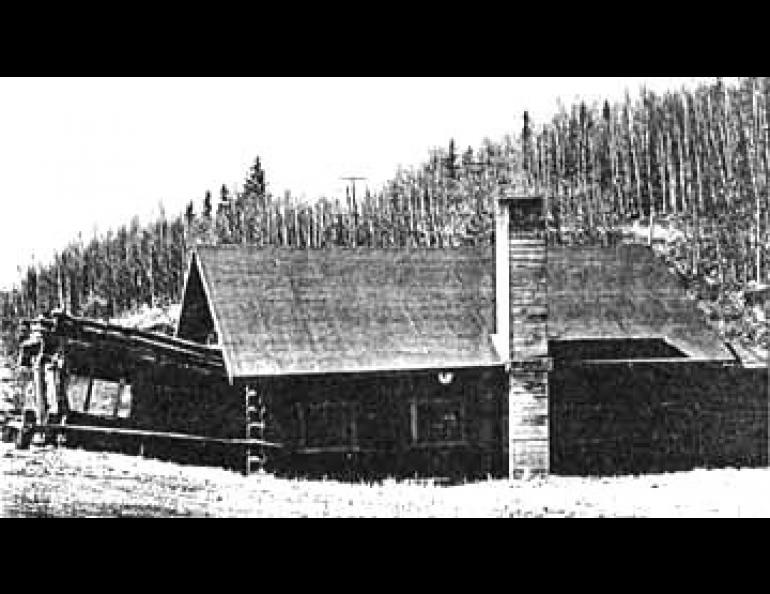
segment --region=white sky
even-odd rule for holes
[[[520,130],[522,113],[527,108],[537,125],[555,113],[558,97],[568,106],[577,97],[587,100],[621,99],[627,87],[633,94],[642,83],[657,91],[691,84],[701,78],[305,78],[226,79],[222,78],[0,78],[0,288],[17,281],[17,266],[26,267],[34,253],[39,262],[82,232],[84,238],[130,220],[135,214],[148,221],[162,201],[170,215],[180,212],[189,200],[195,199],[196,211],[207,188],[217,197],[220,185],[241,184],[255,157],[260,154],[270,190],[281,195],[286,188],[309,197],[344,195],[343,175],[365,176],[373,190],[390,177],[400,164],[409,167],[426,159],[429,149],[455,138],[460,148],[478,147],[483,138],[497,139]]]

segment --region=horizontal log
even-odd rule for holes
[[[545,246],[546,240],[542,238],[530,238],[522,236],[510,235],[509,238],[509,242],[512,244],[527,245],[540,245]]]
[[[533,256],[531,257],[523,257],[519,255],[511,257],[509,261],[511,271],[517,271],[517,273],[525,273],[530,270],[534,271],[539,268],[544,268],[548,266],[546,258]]]
[[[235,445],[257,445],[267,447],[282,448],[281,444],[270,442],[264,440],[239,438],[220,438],[179,433],[121,428],[63,424],[56,424],[54,425],[40,425],[36,427],[44,430],[65,431],[85,432],[142,437],[150,437],[181,440],[186,441],[208,442]]]
[[[339,446],[317,447],[305,447],[292,450],[292,453],[309,455],[320,454],[333,454],[360,453],[369,452],[373,453],[379,451],[376,449],[364,449],[358,446]]]
[[[547,441],[549,437],[549,432],[547,424],[541,426],[529,425],[525,423],[520,424],[517,419],[512,419],[514,431],[512,441],[520,442],[523,441]]]
[[[509,256],[513,258],[518,256],[523,257],[530,257],[547,258],[547,252],[545,249],[535,248],[528,248],[511,247],[509,251]]]
[[[522,304],[518,303],[511,303],[510,312],[512,317],[516,318],[518,320],[526,320],[532,317],[541,318],[547,316],[549,309],[547,303],[536,303],[535,302]]]
[[[508,470],[512,474],[522,471],[535,472],[547,472],[549,465],[549,443],[548,439],[529,439],[525,438],[521,440],[517,439],[511,439],[509,443],[511,460],[513,467]]]
[[[511,325],[511,330],[510,339],[517,342],[523,342],[528,343],[535,340],[546,339],[546,329],[545,324],[541,323],[533,324],[524,324],[516,323]]]
[[[509,245],[509,252],[520,251],[535,251],[541,253],[545,253],[547,249],[544,243],[536,244],[511,242]]]

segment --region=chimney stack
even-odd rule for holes
[[[548,312],[547,285],[547,234],[544,196],[521,193],[502,196],[498,201],[498,214],[496,224],[496,336],[498,350],[503,358],[508,372],[507,425],[507,437],[504,441],[508,456],[509,477],[534,474],[547,474],[549,470],[548,375],[551,368],[551,361],[548,356],[547,330]]]

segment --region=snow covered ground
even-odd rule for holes
[[[52,448],[18,451],[8,444],[0,444],[0,516],[160,516],[261,517],[725,517],[770,517],[770,469],[698,471],[640,477],[594,478],[554,477],[528,481],[488,481],[444,488],[427,482],[386,482],[375,485],[281,479],[267,475],[244,476],[218,469],[185,466],[117,454]]]

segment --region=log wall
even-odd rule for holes
[[[687,363],[644,363],[597,365],[569,365],[556,368],[551,375],[550,417],[552,422],[551,455],[552,473],[565,475],[596,475],[641,474],[691,470],[697,468],[764,467],[768,465],[768,425],[769,421],[768,374],[767,369],[753,369],[691,362]]]
[[[474,476],[499,475],[505,472],[502,443],[504,431],[505,375],[502,369],[455,371],[451,385],[441,385],[436,372],[421,372],[386,375],[346,375],[284,379],[263,383],[260,388],[267,394],[267,426],[266,439],[284,444],[283,452],[271,452],[270,470],[282,473],[302,473],[367,477],[396,476]]]
[[[177,377],[176,381],[166,373],[161,377],[148,369],[127,378],[120,403],[116,408],[117,383],[95,380],[88,399],[88,378],[73,377],[69,383],[68,398],[70,406],[67,423],[71,425],[164,432],[228,439],[245,437],[245,414],[243,394],[240,389],[230,386],[225,378],[193,373]],[[150,437],[84,433],[75,432],[68,435],[67,444],[73,447],[141,454],[150,457],[204,465],[209,464],[238,469],[242,468],[243,446]]]

